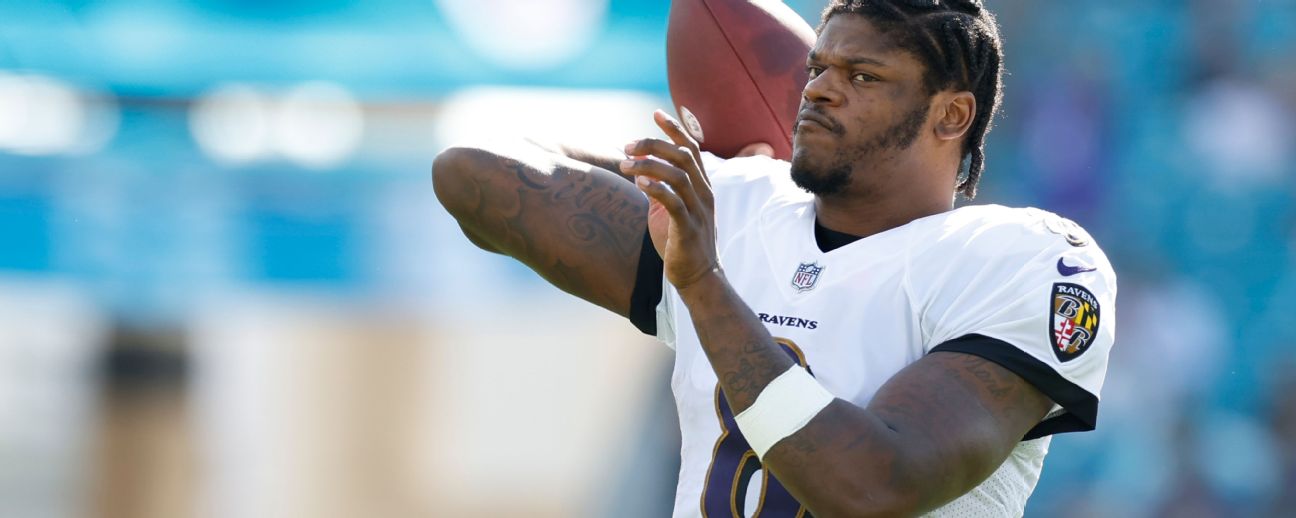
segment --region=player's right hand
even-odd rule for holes
[[[655,247],[661,251],[666,277],[681,293],[687,288],[719,268],[716,244],[712,191],[704,170],[698,145],[673,118],[659,110],[654,113],[654,120],[671,140],[643,139],[628,144],[624,152],[631,158],[619,164],[623,173],[635,177],[636,185],[650,198],[649,223]],[[669,221],[662,221],[661,214],[664,209]],[[657,237],[664,235],[664,245]]]
[[[669,223],[669,217],[661,203],[651,202],[648,217],[649,222],[648,226],[654,248],[659,257],[665,257],[666,252],[665,248],[667,227]],[[744,146],[733,158],[760,156],[774,158],[774,149],[769,143],[757,142]]]

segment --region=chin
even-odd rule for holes
[[[789,160],[791,167],[795,172],[796,169],[805,167],[808,153],[806,149],[801,147],[794,147],[791,157]]]
[[[793,180],[800,186],[805,178],[812,176],[818,168],[808,156],[807,152],[803,150],[794,150],[790,162],[790,173]]]
[[[832,195],[842,192],[849,185],[851,177],[851,167],[847,164],[840,164],[826,167],[822,164],[817,164],[809,158],[804,150],[794,150],[790,166],[791,178],[796,185],[802,189],[818,196]]]

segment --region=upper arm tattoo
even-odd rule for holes
[[[914,464],[920,472],[913,475],[936,477],[950,482],[954,497],[973,488],[997,469],[1029,430],[1043,419],[1053,403],[1037,389],[1018,375],[984,358],[964,353],[938,352],[928,355],[900,371],[878,391],[868,409],[897,433],[921,456],[933,456],[933,462]],[[921,473],[933,469],[937,472]]]
[[[473,239],[487,243],[496,250],[520,260],[559,288],[620,314],[627,315],[646,223],[647,198],[629,182],[615,173],[537,149],[512,157],[486,152],[475,153],[467,166],[472,172],[458,182],[456,218]]]
[[[927,355],[898,372],[879,389],[865,409],[839,399],[834,401],[801,430],[778,443],[766,456],[781,481],[806,504],[816,497],[831,502],[843,492],[859,494],[908,509],[931,510],[956,498],[978,485],[1004,462],[1029,429],[1042,420],[1053,403],[1021,377],[994,363],[974,355],[941,351]],[[853,480],[845,486],[833,481]]]

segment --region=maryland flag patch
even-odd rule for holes
[[[1078,357],[1088,350],[1095,340],[1100,322],[1100,306],[1095,296],[1087,289],[1077,284],[1065,283],[1055,283],[1052,288],[1050,326],[1050,341],[1054,353],[1060,362],[1065,363]]]

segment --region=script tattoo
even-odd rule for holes
[[[964,355],[959,362],[966,372],[981,382],[981,389],[998,401],[1002,401],[1012,396],[1015,388],[1009,384],[1009,380],[1004,378],[1012,375],[1001,370],[991,371],[989,362],[980,357],[969,355]]]
[[[723,384],[728,400],[737,408],[745,408],[753,403],[761,391],[769,381],[788,369],[788,360],[781,352],[762,343],[752,342],[744,345],[741,356],[737,358],[736,367],[725,371],[722,376]]]
[[[577,209],[564,215],[567,227],[575,232],[573,237],[576,242],[588,245],[616,247],[622,254],[638,252],[647,205],[647,200],[624,181],[608,182],[588,173],[561,166],[550,175],[545,175],[514,159],[501,158],[502,165],[513,173],[522,184],[516,191],[521,200],[537,194],[550,207]],[[519,223],[513,229],[522,227],[520,219],[545,215],[529,214],[520,210],[513,219]]]
[[[751,341],[733,343],[734,338],[743,335],[731,326],[753,325],[751,321],[744,321],[736,311],[723,310],[717,314],[701,317],[701,312],[693,313],[693,317],[700,342],[709,350],[727,349],[733,352],[711,360],[727,399],[736,414],[752,404],[768,382],[788,369],[794,362],[778,347],[771,342]],[[750,310],[743,305],[742,309],[750,315]],[[729,295],[737,297],[730,290]]]
[[[549,171],[542,171],[529,164],[507,157],[491,155],[475,161],[475,168],[500,171],[495,174],[475,174],[463,187],[462,195],[471,216],[459,219],[474,241],[484,241],[497,250],[521,261],[560,288],[623,315],[627,313],[646,222],[647,199],[628,182],[611,172],[577,169],[558,163]]]

